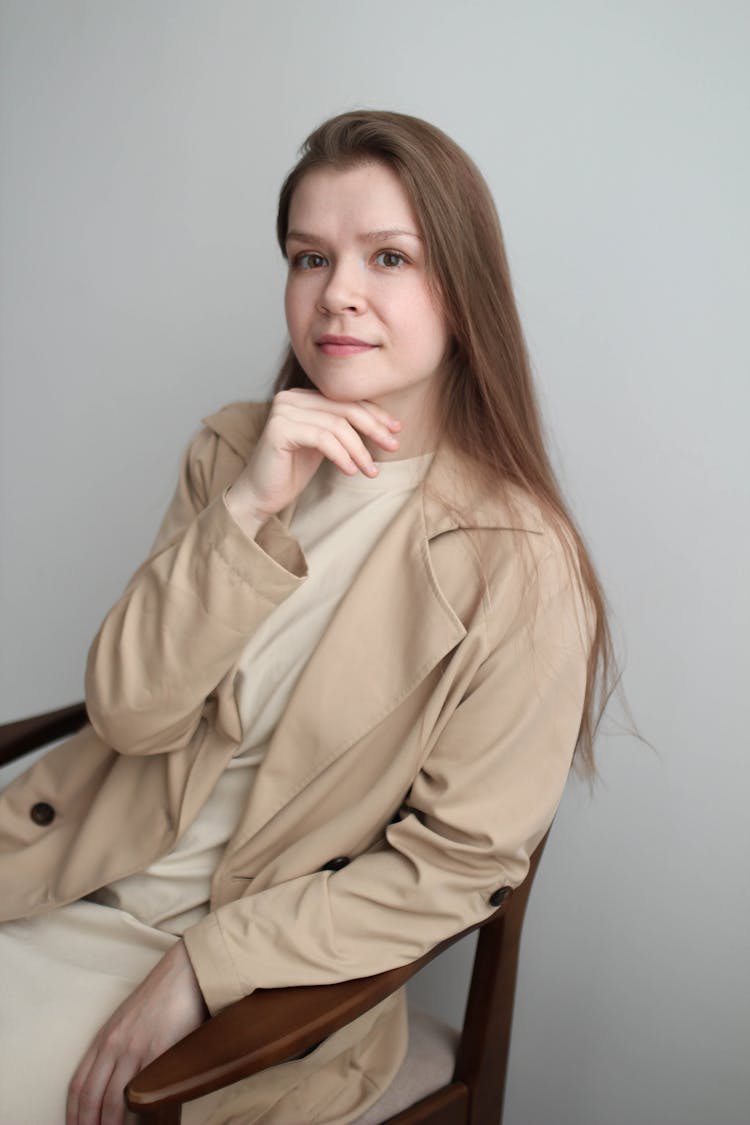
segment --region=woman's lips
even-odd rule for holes
[[[324,335],[315,344],[325,354],[331,356],[346,356],[358,354],[374,349],[377,345],[371,344],[353,337],[340,337]]]

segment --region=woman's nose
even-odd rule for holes
[[[361,311],[365,305],[365,298],[363,280],[360,269],[356,263],[340,261],[334,266],[330,266],[326,274],[326,281],[320,296],[319,306],[325,311],[332,313],[343,311]]]

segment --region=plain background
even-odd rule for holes
[[[266,397],[283,344],[283,268],[272,233],[277,189],[307,131],[331,113],[357,107],[390,108],[427,117],[457,139],[484,170],[498,205],[556,467],[609,595],[629,706],[652,750],[621,730],[622,709],[614,706],[598,744],[603,779],[593,798],[575,781],[566,792],[530,903],[524,938],[505,1125],[739,1125],[750,1120],[748,801],[748,343],[750,15],[740,2],[519,3],[424,0],[240,2],[236,0],[6,0],[0,7],[0,249],[2,640],[0,719],[10,720],[81,698],[85,653],[100,621],[147,550],[174,486],[179,456],[203,415],[234,399]],[[439,1013],[459,1019],[470,948],[466,943],[420,977],[412,992]]]

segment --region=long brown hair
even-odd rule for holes
[[[340,114],[317,127],[302,145],[300,159],[285,180],[279,195],[277,238],[285,258],[289,210],[294,191],[304,175],[316,167],[345,168],[360,162],[383,162],[397,173],[421,221],[427,272],[446,317],[452,338],[437,406],[439,435],[461,453],[486,490],[506,495],[508,482],[528,492],[561,529],[565,551],[573,553],[596,621],[588,664],[585,700],[574,760],[579,771],[592,780],[596,772],[593,749],[595,734],[610,695],[618,682],[605,596],[583,539],[565,504],[547,452],[527,348],[513,292],[501,229],[492,196],[479,170],[463,150],[443,132],[419,118],[394,112],[361,110]],[[315,388],[289,347],[273,386],[273,393],[295,387]]]

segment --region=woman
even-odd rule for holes
[[[41,1003],[60,1011],[60,988],[75,987],[81,1000],[45,1104],[61,1121],[68,1079],[66,1125],[122,1121],[122,1090],[132,1074],[211,1014],[258,987],[322,983],[374,973],[413,960],[442,939],[491,914],[494,891],[519,885],[557,807],[575,750],[583,771],[592,774],[596,679],[605,698],[611,651],[603,597],[588,555],[560,496],[547,456],[497,218],[487,187],[469,158],[438,129],[404,114],[362,111],[340,115],[314,130],[281,191],[277,236],[289,266],[285,309],[291,346],[268,403],[236,403],[211,416],[186,452],[176,493],[152,550],[102,625],[89,653],[85,691],[91,724],[10,785],[1,802],[3,904],[2,957],[14,982],[45,964]],[[398,993],[313,1052],[192,1105],[185,1121],[343,1124],[356,1119],[388,1086],[406,1053],[404,997]]]

